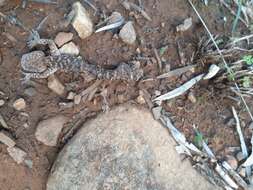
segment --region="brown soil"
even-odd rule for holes
[[[46,15],[50,15],[40,34],[46,38],[54,38],[59,31],[69,31],[75,34],[74,41],[80,48],[80,54],[92,63],[107,66],[113,66],[120,62],[134,59],[138,54],[137,47],[141,52],[140,57],[149,57],[151,60],[141,60],[141,66],[145,72],[145,79],[157,76],[159,72],[152,47],[159,49],[167,44],[168,48],[162,58],[166,60],[162,74],[166,71],[166,65],[170,65],[171,69],[182,67],[178,53],[178,43],[188,62],[195,51],[199,40],[205,33],[203,28],[190,6],[183,0],[156,0],[142,1],[147,12],[152,18],[151,22],[146,20],[140,15],[136,14],[132,16],[115,0],[93,1],[98,9],[108,15],[115,10],[122,13],[126,19],[134,21],[138,36],[137,44],[129,46],[114,37],[113,32],[104,32],[95,34],[84,40],[80,40],[73,28],[63,28],[60,23],[65,13],[69,12],[71,5],[74,1],[67,1],[59,0],[59,5],[46,5],[35,3],[29,3],[26,9],[22,9],[19,1],[10,0],[2,7],[0,11],[7,14],[14,9],[19,19],[29,28],[34,28]],[[44,190],[48,174],[57,154],[68,139],[60,139],[58,147],[50,148],[38,142],[34,135],[37,123],[41,120],[57,113],[62,113],[70,118],[62,135],[73,126],[80,126],[87,119],[102,111],[103,99],[98,92],[91,101],[86,101],[71,108],[59,108],[59,102],[66,101],[66,96],[60,97],[48,89],[46,80],[36,80],[31,84],[36,90],[36,95],[29,97],[23,94],[28,85],[21,84],[20,63],[21,56],[28,51],[26,44],[28,33],[17,27],[8,24],[0,19],[0,89],[5,95],[0,95],[0,99],[5,99],[5,105],[0,108],[0,112],[11,128],[9,131],[15,139],[17,146],[26,151],[33,162],[32,170],[24,165],[17,165],[8,154],[5,145],[0,144],[0,190],[23,190],[27,188],[33,190]],[[187,94],[162,105],[169,111],[177,127],[192,140],[194,135],[192,125],[196,125],[208,140],[210,146],[219,157],[224,155],[226,147],[239,146],[238,138],[234,127],[227,126],[226,121],[232,117],[231,106],[235,103],[226,98],[225,92],[215,88],[211,81],[197,85],[193,90],[197,98],[197,103],[191,103],[187,98]],[[129,101],[134,102],[139,94],[139,90],[144,89],[148,91],[153,98],[157,89],[163,94],[193,77],[194,73],[187,73],[178,78],[148,81],[141,81],[137,83],[129,83],[121,81],[103,81],[101,87],[107,90],[107,99],[110,107]],[[196,4],[214,34],[228,34],[231,29],[228,23],[224,25],[221,18],[222,14],[226,14],[229,20],[231,16],[225,11],[218,7],[216,1],[207,8],[200,4]],[[68,86],[70,90],[78,93],[90,85],[95,81],[86,81],[84,75],[69,73],[56,73],[61,82]],[[185,33],[177,33],[174,28],[188,17],[193,17],[193,27]],[[29,117],[23,116],[21,112],[14,110],[12,104],[18,97],[23,97],[27,104],[26,109],[22,112],[27,113]],[[239,115],[247,125],[249,121],[247,114],[243,110]],[[10,34],[18,41],[14,42],[6,37],[5,32]],[[98,23],[99,17],[94,15],[92,21]],[[249,134],[245,131],[247,143],[249,143]],[[89,11],[93,15],[93,10],[86,6]],[[29,127],[25,128],[24,123],[28,123]],[[162,23],[166,24],[163,28]]]

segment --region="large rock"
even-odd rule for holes
[[[75,2],[72,7],[72,11],[76,12],[75,13],[75,15],[73,19],[72,24],[74,28],[77,32],[80,38],[84,39],[85,38],[91,35],[93,31],[93,24],[90,18],[88,13],[84,7],[82,6],[80,2]]]
[[[58,137],[64,125],[65,122],[66,124],[67,119],[65,116],[59,115],[58,116],[52,117],[48,119],[42,121],[38,124],[35,135],[37,140],[49,146],[56,146],[57,144]]]
[[[117,108],[99,116],[95,119],[88,121],[63,149],[55,162],[48,180],[47,186],[47,190],[107,190],[152,190],[186,190],[204,189],[207,190],[215,189],[196,172],[188,161],[181,162],[179,157],[174,148],[174,142],[165,128],[161,126],[159,122],[155,121],[149,111],[137,109],[136,107],[126,106]]]

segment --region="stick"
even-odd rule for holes
[[[158,52],[156,48],[153,49],[153,50],[158,63],[160,73],[162,70],[162,62],[159,56]]]
[[[232,107],[232,111],[235,119],[236,121],[236,128],[239,136],[241,147],[242,152],[244,157],[246,158],[248,157],[248,153],[244,138],[242,133],[240,123],[239,118],[236,111],[234,107]],[[251,171],[250,167],[246,167],[246,172],[247,176],[250,176],[251,175]]]

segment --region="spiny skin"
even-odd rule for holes
[[[93,75],[99,79],[120,80],[133,80],[138,81],[143,75],[143,70],[133,65],[131,66],[125,63],[120,63],[118,67],[114,70],[106,69],[99,67],[95,65],[88,64],[81,56],[76,56],[68,54],[61,54],[53,40],[49,39],[41,39],[37,31],[32,31],[28,41],[28,47],[31,49],[38,45],[48,45],[50,52],[50,56],[45,56],[44,52],[40,51],[33,51],[29,53],[23,55],[21,59],[21,64],[22,72],[25,76],[25,80],[29,80],[31,78],[46,78],[52,74],[59,70],[78,72],[87,72]]]
[[[29,78],[45,78],[59,70],[62,70],[66,72],[70,71],[75,72],[87,72],[95,76],[99,79],[120,80],[133,80],[138,81],[143,75],[143,71],[135,66],[131,66],[125,63],[121,63],[117,68],[113,70],[107,69],[102,68],[95,65],[88,64],[87,62],[83,60],[81,56],[77,56],[66,54],[46,56],[40,51],[35,51],[30,53],[22,55],[21,62],[22,71],[24,75]]]

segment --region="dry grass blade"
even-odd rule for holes
[[[89,87],[84,90],[79,94],[82,96],[84,96],[90,94],[90,92],[91,92],[96,88],[102,83],[102,80],[97,80],[96,82]]]
[[[202,23],[207,32],[213,43],[219,54],[221,59],[224,64],[224,65],[226,68],[227,72],[233,76],[233,72],[229,66],[228,65],[220,49],[215,41],[215,40],[212,34],[205,23],[201,16],[195,7],[191,0],[187,0],[190,4],[197,15]],[[251,119],[253,122],[253,116],[243,96],[241,95],[240,94],[240,98],[242,99],[243,105],[244,103],[246,110],[247,108],[247,112],[248,112]],[[239,85],[238,85],[234,79],[233,80],[233,81],[237,91],[241,94],[240,91]]]
[[[170,77],[179,76],[188,71],[194,71],[194,70],[197,65],[191,65],[187,66],[173,70],[158,76],[157,79],[169,78]]]
[[[3,128],[8,129],[9,129],[9,127],[5,121],[2,115],[0,113],[0,123]]]
[[[232,110],[234,117],[236,121],[236,128],[239,136],[241,147],[242,153],[245,158],[249,157],[248,156],[248,153],[244,138],[242,132],[240,124],[240,121],[236,111],[234,107],[232,107]],[[251,175],[251,169],[250,167],[246,167],[246,171],[248,177],[249,176]]]
[[[224,5],[231,13],[232,15],[236,16],[236,12],[223,0],[220,0],[220,3]],[[239,20],[247,27],[248,27],[248,23],[241,17],[239,17]]]
[[[215,170],[220,176],[228,185],[234,189],[238,189],[239,188],[238,186],[234,181],[223,169],[218,163],[215,168]]]
[[[162,69],[162,62],[159,56],[158,52],[156,48],[153,49],[153,50],[158,63],[159,69],[160,73]]]
[[[183,94],[184,93],[191,88],[199,81],[204,77],[204,74],[201,74],[193,78],[187,82],[185,83],[181,86],[169,92],[154,99],[153,101],[158,102],[165,101],[163,100],[168,100]]]
[[[234,170],[226,161],[223,161],[222,164],[223,167],[228,171],[229,175],[233,177],[233,178],[237,183],[238,184],[245,189],[249,188],[248,187],[247,183],[243,180],[239,174],[235,171]]]

